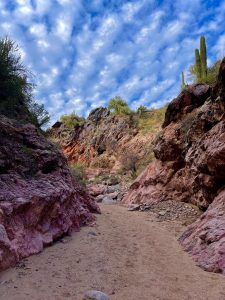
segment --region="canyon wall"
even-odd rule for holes
[[[44,246],[48,245],[62,236],[69,233],[73,230],[78,230],[80,226],[94,221],[93,212],[100,212],[98,207],[82,186],[72,177],[66,160],[56,147],[51,143],[31,124],[22,125],[3,116],[0,116],[0,270],[16,264],[19,260],[32,254],[40,252]]]
[[[166,200],[172,200],[192,203],[206,211],[202,216],[185,231],[179,240],[184,249],[189,252],[201,267],[209,271],[225,273],[225,160],[225,58],[221,64],[217,81],[212,87],[202,84],[193,85],[181,92],[181,94],[169,104],[165,117],[162,130],[155,141],[153,150],[156,158],[136,180],[131,186],[127,194],[123,199],[123,203],[127,204],[136,203],[153,203]]]

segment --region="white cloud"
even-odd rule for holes
[[[208,42],[209,62],[225,54],[225,34],[223,28],[225,17],[225,4],[209,6],[201,0],[185,1],[164,1],[159,5],[154,0],[122,1],[119,6],[117,0],[109,1],[107,5],[103,0],[84,1],[78,0],[56,0],[52,1],[40,0],[13,0],[14,7],[10,8],[7,0],[1,0],[0,5],[0,32],[2,36],[9,35],[18,42],[21,47],[22,56],[26,64],[36,76],[38,85],[36,95],[40,102],[45,104],[55,121],[60,115],[74,110],[86,116],[92,108],[102,105],[106,105],[109,99],[118,94],[125,98],[133,108],[143,103],[149,107],[162,105],[171,97],[175,96],[180,89],[180,75],[183,70],[186,76],[189,65],[194,61],[194,49],[199,46],[199,35],[205,34]]]
[[[220,36],[215,46],[214,45],[214,50],[217,54],[217,57],[220,58],[225,56],[225,34],[224,34]]]

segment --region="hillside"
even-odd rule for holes
[[[106,108],[99,107],[93,110],[82,124],[76,124],[73,128],[69,128],[62,122],[55,123],[49,132],[50,138],[61,146],[64,153],[70,163],[76,165],[82,165],[87,169],[87,173],[94,169],[98,175],[98,170],[105,170],[112,173],[117,173],[121,171],[134,171],[138,173],[152,160],[153,154],[151,145],[156,135],[160,130],[164,116],[165,108],[145,112],[141,117],[137,114],[125,115],[117,115],[112,113]]]

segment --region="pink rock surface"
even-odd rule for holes
[[[181,236],[180,241],[185,250],[189,252],[200,266],[206,270],[225,274],[225,169],[225,59],[222,60],[217,81],[214,86],[210,88],[206,85],[194,85],[184,91],[174,100],[169,104],[162,130],[155,142],[154,151],[156,158],[136,180],[131,186],[123,200],[125,204],[138,203],[149,203],[170,200],[190,202],[207,211],[193,224]]]
[[[217,272],[225,274],[225,190],[223,190],[218,195],[205,213],[183,233],[179,240],[184,249],[189,252],[197,263],[199,265],[203,268],[208,271]]]
[[[50,244],[61,236],[75,229],[94,220],[93,212],[99,212],[98,208],[94,202],[81,185],[77,183],[71,175],[65,158],[43,135],[39,134],[36,128],[31,125],[19,125],[4,117],[0,116],[0,270],[1,270],[13,265],[21,259],[30,255],[41,251],[45,245]]]

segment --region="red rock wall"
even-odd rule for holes
[[[126,204],[135,203],[148,203],[166,200],[171,200],[189,202],[195,204],[206,211],[200,218],[187,229],[181,237],[180,241],[185,250],[189,252],[200,266],[206,270],[225,273],[225,151],[225,58],[221,65],[217,82],[214,86],[210,88],[206,85],[195,85],[184,91],[175,99],[171,102],[166,113],[163,129],[155,143],[154,151],[156,159],[137,179],[131,186],[127,194],[122,201]]]
[[[75,182],[70,173],[66,160],[60,152],[38,132],[34,126],[30,125],[19,125],[4,117],[0,116],[0,270],[1,270],[13,265],[21,259],[32,254],[40,252],[44,246],[48,245],[61,236],[85,224],[94,220],[93,212],[99,212],[98,208],[91,198],[86,192],[82,186]]]

